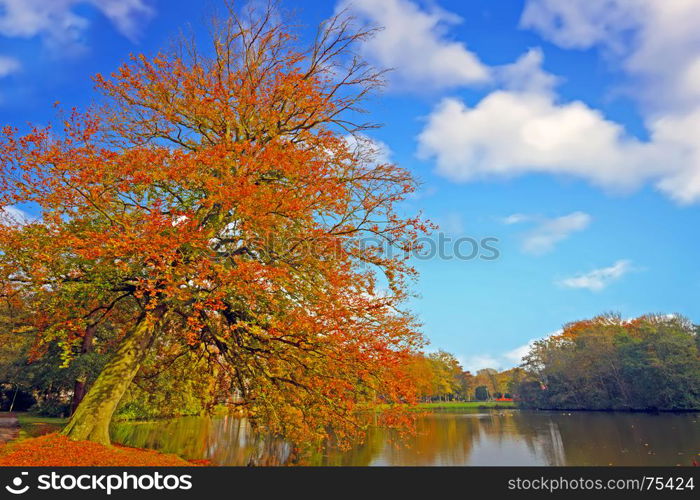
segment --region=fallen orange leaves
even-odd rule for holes
[[[155,451],[119,446],[110,447],[87,441],[73,441],[62,435],[54,433],[43,436],[24,440],[0,447],[0,466],[48,466],[52,467],[61,466],[145,466],[164,467],[205,465],[204,461],[189,462],[175,455],[163,454]]]

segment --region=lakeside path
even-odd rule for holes
[[[14,413],[1,412],[0,415],[0,446],[15,439],[19,436],[19,423]]]

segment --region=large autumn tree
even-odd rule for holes
[[[381,84],[381,75],[355,55],[356,46],[372,33],[354,31],[350,20],[341,15],[323,23],[310,47],[304,47],[276,11],[231,13],[214,27],[211,44],[203,48],[187,41],[171,52],[133,58],[110,77],[95,77],[103,98],[92,110],[65,115],[61,128],[35,128],[23,135],[11,127],[4,128],[0,145],[0,207],[26,203],[40,212],[35,220],[0,223],[0,273],[4,295],[25,312],[21,331],[34,335],[37,356],[48,342],[63,346],[67,359],[81,348],[85,334],[106,321],[119,332],[110,359],[64,430],[70,438],[109,443],[109,422],[117,405],[151,349],[178,344],[228,377],[236,393],[236,402],[255,425],[298,442],[316,441],[332,435],[341,441],[363,432],[362,409],[373,402],[410,403],[416,398],[405,368],[407,359],[422,342],[413,318],[401,308],[413,273],[402,251],[386,252],[387,247],[409,250],[425,227],[419,219],[402,216],[396,206],[415,186],[407,171],[378,161],[376,151],[360,132],[367,126],[357,122],[362,99]]]

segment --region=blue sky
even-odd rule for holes
[[[358,22],[386,27],[360,50],[373,64],[394,68],[384,93],[367,103],[372,119],[385,125],[370,134],[395,162],[411,170],[423,183],[418,195],[406,202],[406,210],[421,210],[450,237],[497,238],[498,260],[429,259],[415,262],[421,274],[411,306],[422,321],[432,349],[443,348],[458,355],[467,369],[514,366],[528,343],[555,331],[564,323],[611,310],[630,317],[649,312],[680,313],[700,323],[700,271],[694,260],[700,241],[697,230],[700,211],[700,35],[693,21],[700,18],[700,2],[639,0],[474,0],[452,1],[386,0],[286,1],[281,4],[296,11],[301,24],[311,27],[344,7],[354,14]],[[0,124],[49,123],[54,117],[53,103],[84,108],[94,97],[90,75],[111,72],[132,53],[153,53],[189,24],[200,33],[212,2],[137,0],[0,0]]]

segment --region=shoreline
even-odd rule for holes
[[[623,408],[615,409],[593,409],[571,408],[540,408],[516,407],[516,409],[533,411],[566,412],[573,412],[580,413],[584,412],[595,413],[644,413],[648,414],[691,413],[700,413],[700,408],[694,409],[627,409]]]
[[[518,409],[516,403],[508,401],[483,401],[485,402],[477,401],[450,401],[446,402],[417,403],[415,410],[451,409]]]

